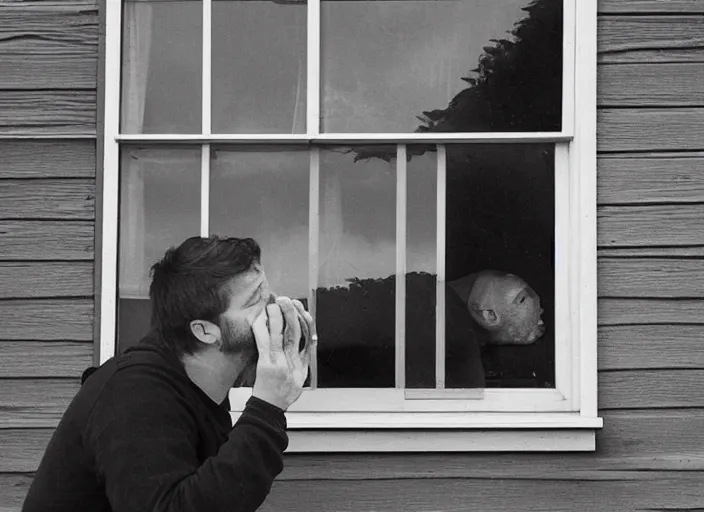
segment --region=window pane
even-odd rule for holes
[[[446,253],[446,383],[447,387],[477,387],[476,352],[481,353],[487,387],[554,387],[554,272],[553,259],[554,237],[554,147],[550,145],[524,144],[502,145],[447,146]],[[544,327],[539,326],[541,308]],[[534,341],[530,333],[539,335],[543,335]]]
[[[388,162],[378,158],[355,161],[356,152],[344,147],[320,151],[320,210],[319,277],[317,296],[317,324],[320,341],[318,347],[318,386],[323,387],[393,387],[395,378],[394,330],[395,322],[395,231],[396,185],[395,158]],[[395,155],[395,148],[390,148],[391,154]]]
[[[213,10],[212,29],[213,38],[212,49],[212,130],[216,133],[305,133],[306,107],[306,3],[251,1],[214,1],[212,5]]]
[[[148,295],[150,281],[149,272],[151,266],[163,257],[168,248],[179,245],[187,238],[198,235],[200,227],[200,148],[134,148],[126,147],[121,152],[119,279],[118,350],[122,351],[137,342],[148,332],[151,307]]]
[[[427,151],[417,146],[408,146],[407,152],[411,159],[407,164],[407,245],[406,264],[407,268],[406,283],[406,388],[435,388],[436,321],[437,217],[437,154],[435,150]]]
[[[258,241],[262,249],[262,261],[271,289],[275,293],[296,298],[307,304],[308,291],[309,195],[309,155],[305,148],[301,150],[274,151],[265,148],[246,147],[212,149],[211,172],[210,232],[221,236],[252,237]]]
[[[391,0],[366,0],[362,1],[322,1],[322,108],[323,130],[327,132],[412,132],[417,130],[446,131],[559,131],[561,123],[562,53],[562,0],[461,0],[400,2]]]
[[[202,21],[202,3],[198,1],[128,1],[124,5],[122,89],[122,117],[121,132],[126,133],[201,133]]]

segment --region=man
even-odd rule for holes
[[[109,360],[88,376],[65,413],[46,450],[24,504],[23,512],[105,511],[120,512],[183,512],[254,511],[262,504],[283,465],[283,452],[288,445],[284,412],[300,395],[308,372],[311,350],[316,340],[313,321],[300,302],[272,296],[260,260],[260,247],[251,239],[193,237],[167,252],[163,260],[153,266],[150,296],[152,303],[152,332],[136,346]],[[253,393],[237,423],[232,427],[227,396],[232,384],[248,380],[248,374],[254,377]],[[298,348],[303,335],[306,344]]]

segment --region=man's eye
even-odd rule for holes
[[[526,298],[524,295],[519,301],[520,304],[523,304],[525,302]]]
[[[261,293],[258,294],[258,295],[251,298],[245,306],[246,308],[250,308],[255,306],[258,305],[261,299]]]

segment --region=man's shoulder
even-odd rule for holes
[[[198,404],[187,375],[163,360],[158,353],[134,351],[113,357],[91,374],[82,386],[76,398],[76,409],[78,416],[84,418],[80,422],[86,442],[94,444],[104,431],[114,432],[138,432],[148,428],[158,428],[159,422],[169,420],[189,429],[197,423]]]
[[[170,358],[158,350],[131,350],[113,357],[99,367],[90,367],[83,372],[83,381],[79,393],[87,396],[91,402],[106,400],[112,403],[131,403],[140,402],[156,396],[161,400],[168,400],[169,396],[178,394],[188,386],[188,378],[183,369],[179,369]]]

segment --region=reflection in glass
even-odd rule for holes
[[[137,342],[147,333],[151,311],[148,295],[150,280],[149,271],[152,265],[162,258],[167,249],[181,244],[185,239],[199,234],[200,224],[200,148],[139,148],[125,147],[121,154],[120,200],[119,277],[118,350],[122,351]]]
[[[322,75],[321,108],[324,132],[333,132],[492,131],[559,131],[561,119],[562,47],[562,0],[463,0],[402,2],[382,0],[351,2],[323,1],[321,8],[322,28]]]
[[[406,356],[405,367],[407,388],[435,388],[436,326],[436,282],[437,256],[436,252],[437,192],[437,155],[434,150],[415,155],[414,146],[409,146],[407,150],[412,157],[407,164],[407,239],[406,262],[407,271],[406,280]]]
[[[320,341],[318,348],[318,387],[393,387],[395,376],[394,331],[395,319],[395,235],[396,183],[395,160],[387,161],[376,159],[355,161],[355,154],[342,147],[320,151],[320,214],[319,269],[317,297],[317,325]]]
[[[271,289],[275,293],[299,299],[306,305],[308,296],[309,192],[309,156],[306,150],[275,151],[269,148],[239,147],[229,148],[212,148],[211,153],[211,167],[210,232],[220,236],[253,237],[262,247],[262,261]]]
[[[214,133],[305,133],[306,102],[306,3],[297,3],[262,1],[226,1],[218,0],[213,2],[212,87],[212,128]]]
[[[126,133],[201,133],[201,116],[202,18],[202,3],[198,1],[143,1],[129,0],[125,3],[123,40],[122,101],[121,132]]]
[[[463,368],[471,368],[480,349],[487,387],[554,387],[554,276],[553,257],[554,235],[554,146],[539,144],[447,146],[446,253],[446,275],[448,286],[446,297],[446,360],[447,387],[474,387],[476,371],[464,372]],[[538,326],[540,307],[545,308],[542,316],[545,326]],[[530,331],[541,335],[537,341],[526,335]]]

